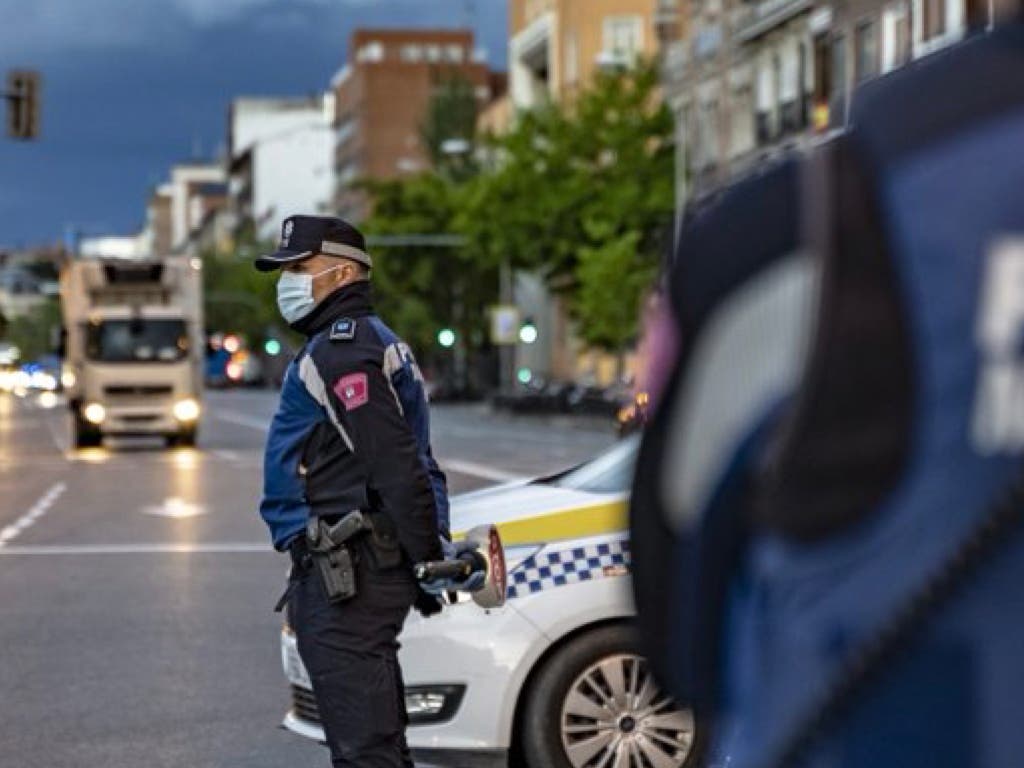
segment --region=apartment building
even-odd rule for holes
[[[334,192],[334,93],[326,93],[303,98],[237,98],[230,104],[228,124],[228,186],[230,198],[230,212],[236,232],[248,227],[259,239],[274,239],[282,218],[295,213],[318,214],[329,210]]]
[[[549,100],[561,100],[573,96],[600,68],[629,66],[641,56],[651,58],[656,55],[665,34],[675,34],[681,19],[664,0],[509,0],[510,32],[509,55],[510,99],[517,109],[528,109]]]
[[[666,92],[677,119],[677,185],[679,206],[714,191],[770,157],[805,144],[815,132],[843,127],[853,89],[860,83],[962,38],[971,23],[988,16],[983,0],[839,0],[835,3],[810,0],[710,0],[689,5],[688,34],[667,50],[664,62]]]
[[[365,197],[352,188],[352,182],[362,178],[387,179],[420,173],[429,169],[430,163],[421,138],[421,129],[431,97],[437,87],[456,77],[471,83],[481,107],[492,101],[494,83],[483,53],[475,49],[473,33],[469,30],[361,29],[354,32],[350,43],[348,63],[333,77],[331,87],[336,98],[334,150],[334,209],[341,216],[357,221],[367,214]]]

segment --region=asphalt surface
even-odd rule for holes
[[[260,492],[262,443],[277,396],[264,391],[209,392],[199,449],[164,450],[159,443],[142,440],[109,441],[102,449],[69,450],[66,412],[59,403],[0,393],[0,764],[5,768],[226,767],[328,766],[326,749],[277,728],[289,703],[279,655],[279,618],[271,609],[285,583],[286,559],[270,549],[265,528],[256,511]],[[496,416],[480,406],[436,406],[433,413],[434,449],[455,494],[517,476],[547,474],[587,459],[613,441],[612,431],[573,422]]]

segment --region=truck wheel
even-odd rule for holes
[[[99,447],[102,443],[102,433],[96,430],[90,428],[81,423],[76,423],[74,427],[73,438],[75,448]]]
[[[692,715],[659,689],[645,660],[638,652],[634,632],[626,625],[610,625],[589,631],[571,640],[547,660],[527,694],[522,731],[523,751],[529,768],[582,768],[611,765],[633,768],[683,766],[694,737]]]
[[[165,436],[165,443],[167,447],[195,447],[197,440],[197,432],[193,430],[170,434]]]

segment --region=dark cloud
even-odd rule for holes
[[[464,26],[468,0],[144,0],[32,0],[0,0],[0,68],[31,66],[42,70],[44,78],[43,140],[35,143],[0,142],[0,244],[17,245],[60,239],[67,227],[127,232],[141,227],[146,192],[164,177],[171,163],[190,158],[196,150],[211,156],[225,141],[227,103],[237,95],[299,95],[324,89],[345,58],[347,40],[356,26]],[[494,66],[505,67],[506,17],[505,0],[477,0],[474,27]]]

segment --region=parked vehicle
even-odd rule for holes
[[[508,766],[510,757],[532,768],[581,768],[602,765],[669,768],[683,765],[694,735],[690,713],[660,691],[634,640],[632,620],[634,614],[629,583],[630,551],[626,535],[626,501],[638,444],[634,437],[575,469],[547,479],[505,485],[456,497],[452,505],[452,525],[462,532],[482,523],[497,522],[505,544],[509,575],[508,600],[501,609],[483,610],[466,597],[429,620],[411,614],[402,636],[401,660],[406,683],[409,742],[418,761],[439,765]],[[316,703],[290,627],[282,628],[282,660],[293,698],[284,726],[304,736],[323,740]]]

